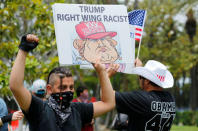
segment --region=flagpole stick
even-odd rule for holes
[[[141,36],[138,49],[137,57],[135,58],[139,59],[139,55],[141,44],[142,36]],[[144,24],[147,12],[145,9],[145,16],[143,22],[142,35],[143,35]]]
[[[139,59],[139,55],[141,44],[141,40],[140,38],[139,47],[138,45],[138,50],[137,57],[135,58]]]

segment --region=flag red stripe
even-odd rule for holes
[[[142,35],[139,33],[135,33],[135,35],[140,36]]]
[[[135,40],[140,41],[140,39],[139,38],[135,38]]]
[[[143,30],[139,28],[137,28],[134,30],[141,31]]]

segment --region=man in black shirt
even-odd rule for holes
[[[139,80],[141,91],[126,92],[122,93],[118,92],[115,93],[116,105],[117,110],[118,112],[127,114],[129,117],[128,130],[131,131],[166,131],[170,130],[173,121],[175,117],[175,101],[173,97],[170,93],[163,90],[163,88],[169,88],[173,86],[173,78],[171,74],[164,65],[159,62],[153,60],[149,60],[144,67],[137,67],[142,65],[142,63],[138,58],[135,62],[136,68],[134,68],[133,73],[139,75]]]
[[[71,72],[67,69],[60,67],[55,68],[49,73],[46,87],[48,95],[51,94],[47,101],[44,101],[31,94],[23,85],[25,66],[25,62],[28,51],[33,50],[38,44],[38,40],[37,36],[30,34],[26,35],[28,36],[23,36],[21,40],[19,47],[19,51],[12,69],[10,79],[10,88],[14,95],[18,103],[23,111],[29,122],[30,126],[30,130],[37,131],[35,130],[44,131],[61,131],[65,130],[70,131],[80,131],[82,126],[87,123],[90,123],[93,117],[96,117],[105,113],[111,110],[115,105],[115,93],[114,93],[107,73],[104,65],[99,63],[95,63],[94,66],[99,77],[101,88],[102,97],[101,100],[96,102],[87,104],[83,103],[70,103],[73,98],[74,86],[74,81]]]

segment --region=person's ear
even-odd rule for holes
[[[52,93],[52,89],[53,87],[49,84],[48,83],[46,87],[47,93],[47,95],[51,95]]]
[[[84,40],[80,39],[75,39],[73,43],[74,49],[75,47],[78,51],[79,50],[84,47]]]

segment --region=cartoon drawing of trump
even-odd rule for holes
[[[116,41],[111,38],[117,35],[117,32],[107,32],[102,22],[98,22],[90,21],[88,22],[82,22],[79,24],[75,26],[76,30],[77,33],[80,38],[79,39],[75,39],[73,43],[74,48],[78,50],[79,54],[80,54],[81,60],[90,62],[91,63],[95,63],[98,57],[99,59],[100,57],[100,62],[103,63],[112,63],[116,61],[119,57],[118,51],[117,50],[115,46],[117,45],[117,41]]]

